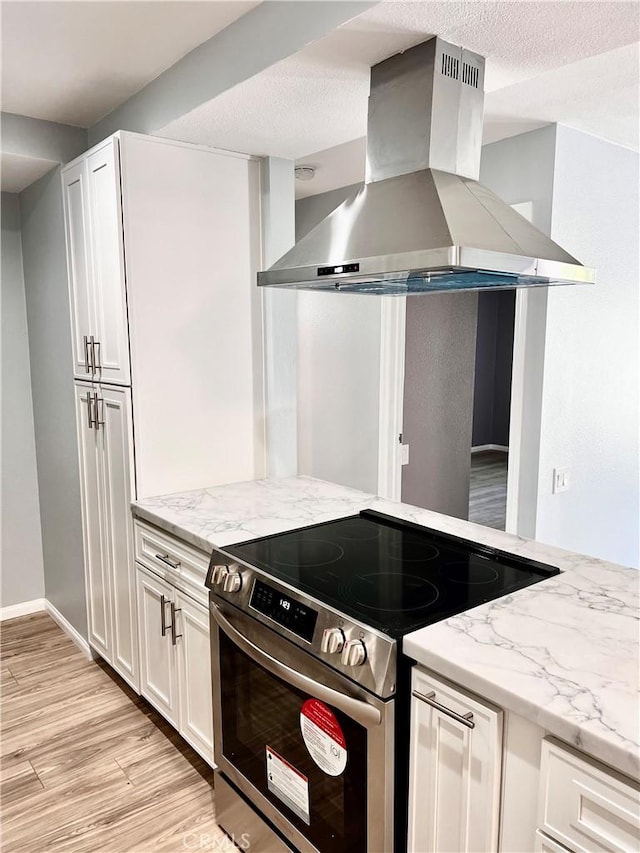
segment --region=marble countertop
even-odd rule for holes
[[[246,540],[353,514],[366,507],[559,567],[563,574],[407,635],[403,640],[404,652],[423,665],[499,705],[526,718],[569,743],[633,777],[640,774],[640,706],[638,701],[640,572],[418,508],[377,498],[373,495],[305,477],[276,480],[262,480],[134,501],[133,514],[207,551]]]
[[[144,499],[131,503],[134,515],[156,525],[207,552],[244,541],[354,514],[369,505],[373,498],[370,494],[307,477],[292,477],[278,480],[257,480]]]

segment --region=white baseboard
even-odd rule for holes
[[[501,445],[495,444],[486,444],[484,445],[474,446],[470,449],[472,454],[486,451],[493,451],[508,452],[509,450],[508,446]]]
[[[89,660],[93,658],[90,647],[87,641],[56,608],[50,601],[44,600],[44,608],[49,615],[80,649]]]
[[[25,602],[14,605],[0,608],[0,622],[3,621],[28,615],[45,610],[46,603],[45,599],[37,599]]]

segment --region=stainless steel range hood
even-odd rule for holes
[[[372,67],[369,104],[366,183],[303,238],[268,270],[257,274],[260,286],[398,295],[447,290],[501,289],[536,285],[593,283],[595,270],[586,268],[489,190],[478,183],[482,134],[484,58],[435,37]]]

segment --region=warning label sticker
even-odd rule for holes
[[[275,795],[283,802],[302,820],[310,826],[308,778],[268,746],[266,746],[266,766],[268,790]]]
[[[338,776],[344,771],[348,757],[344,735],[336,717],[328,706],[316,699],[309,699],[303,704],[300,714],[300,724],[302,736],[306,746],[313,760],[327,775]]]

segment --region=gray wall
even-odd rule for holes
[[[46,597],[82,635],[86,637],[86,621],[79,479],[72,372],[72,353],[60,170],[55,169],[20,194],[20,210],[36,442]]]
[[[174,138],[173,121],[219,95],[321,38],[348,20],[361,14],[376,3],[371,0],[307,0],[303,3],[286,0],[272,0],[259,4],[215,35],[194,49],[100,121],[88,131],[91,146],[119,129],[150,133],[165,129],[169,138]]]
[[[88,134],[85,129],[15,114],[2,112],[2,151],[21,156],[51,161],[52,165],[67,162],[86,150]]]
[[[44,579],[30,370],[19,214],[17,195],[2,193],[1,223],[2,227],[1,279],[2,291],[1,333],[2,355],[2,427],[1,446],[2,464],[2,525],[1,552],[2,572],[0,594],[0,607],[7,607],[44,597]]]
[[[401,501],[464,519],[468,518],[469,502],[470,450],[471,446],[477,315],[477,293],[437,294],[407,298],[404,401],[403,414],[403,442],[409,445],[409,463],[402,468]]]
[[[477,330],[472,445],[476,447],[488,444],[508,446],[514,325],[515,315],[515,291],[498,292],[480,292],[478,298],[478,323]]]

